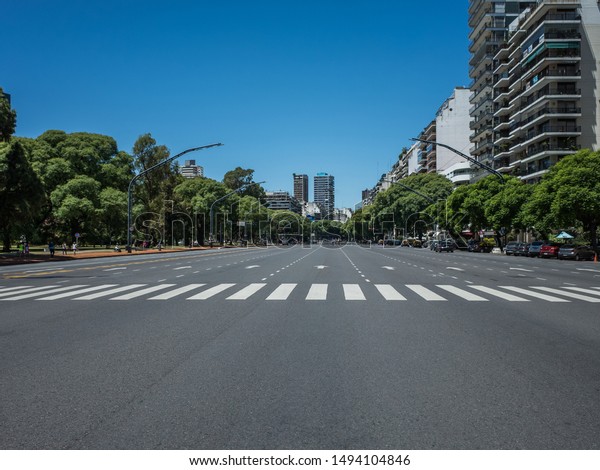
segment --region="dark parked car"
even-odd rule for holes
[[[578,246],[570,244],[561,246],[559,249],[558,256],[559,259],[573,259],[577,261],[586,259],[589,260],[594,260],[596,254],[592,248],[588,246]]]
[[[558,256],[558,252],[561,245],[556,243],[547,243],[542,246],[542,247],[540,251],[540,257],[545,258],[549,257],[553,257],[557,258]]]
[[[540,255],[540,251],[543,245],[547,243],[548,242],[542,241],[533,241],[535,242],[531,242],[529,248],[528,252],[528,256],[533,257],[537,257]]]
[[[514,255],[517,256],[528,256],[529,252],[530,244],[528,243],[520,243],[517,249],[515,250]]]
[[[504,251],[506,255],[514,255],[516,251],[519,247],[521,243],[515,241],[511,241],[505,246]]]
[[[438,243],[435,249],[435,251],[440,252],[453,252],[455,247],[455,244],[450,240],[443,240]]]

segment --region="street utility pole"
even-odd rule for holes
[[[133,227],[131,223],[132,201],[132,190],[136,181],[146,174],[173,161],[174,160],[188,153],[222,145],[224,144],[221,143],[212,144],[188,149],[164,160],[141,172],[133,177],[128,186],[128,208],[127,231],[127,244],[126,248],[128,252],[131,252],[131,234],[133,230]]]

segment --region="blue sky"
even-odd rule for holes
[[[335,176],[337,207],[353,207],[360,199],[361,189],[372,187],[394,162],[403,147],[425,127],[455,86],[468,86],[468,0],[338,0],[237,0],[221,1],[87,0],[75,1],[15,0],[3,5],[0,38],[5,46],[0,71],[0,86],[12,95],[12,106],[18,112],[17,136],[35,137],[49,129],[102,133],[116,138],[120,149],[130,152],[137,137],[148,132],[174,154],[191,147],[222,141],[226,146],[189,155],[205,168],[205,175],[220,181],[225,172],[238,166],[255,169],[255,181],[266,180],[265,189],[292,191],[292,172],[309,174],[312,196],[312,176],[324,171]]]

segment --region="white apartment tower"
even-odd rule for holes
[[[515,175],[530,183],[536,182],[561,158],[583,148],[599,149],[598,134],[600,127],[600,71],[600,12],[597,0],[540,0],[522,13],[511,25],[508,40],[494,55],[494,164],[499,171]]]
[[[471,54],[469,74],[472,80],[469,87],[472,92],[470,114],[473,120],[472,124],[471,145],[468,153],[479,161],[492,166],[494,153],[493,127],[494,112],[493,91],[493,58],[501,47],[508,39],[508,27],[526,8],[537,3],[537,0],[469,0],[469,15],[470,39],[469,50]]]

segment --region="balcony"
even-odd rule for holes
[[[560,98],[579,99],[581,95],[581,90],[573,86],[566,87],[556,86],[550,86],[548,85],[541,90],[525,98],[522,103],[523,108],[522,109],[523,111],[529,106],[535,102],[543,98],[553,97],[554,98]]]

